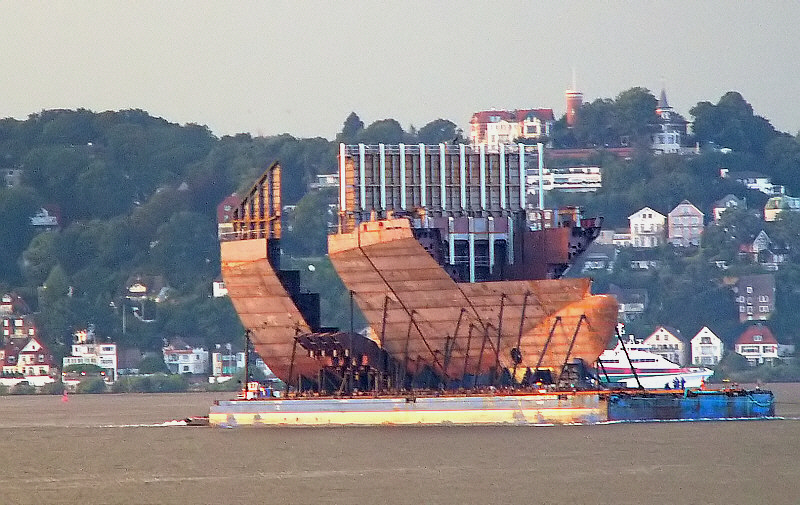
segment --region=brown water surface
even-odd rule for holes
[[[612,425],[544,427],[428,427],[227,429],[146,426],[192,415],[206,415],[211,401],[228,397],[230,393],[150,395],[73,395],[66,403],[56,396],[0,396],[0,453],[5,461],[0,467],[0,504],[102,503],[115,504],[207,503],[230,504],[270,503],[381,504],[800,504],[800,419],[800,394],[800,384],[771,384],[778,401],[778,415],[791,419],[761,421],[620,424]]]

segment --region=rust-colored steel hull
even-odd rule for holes
[[[590,295],[588,279],[501,281],[469,284],[454,282],[414,237],[407,219],[362,222],[354,232],[329,236],[329,256],[334,267],[344,283],[353,293],[355,299],[384,348],[412,374],[427,366],[449,378],[459,378],[469,374],[482,374],[498,366],[523,372],[528,368],[548,368],[558,374],[567,358],[580,358],[594,363],[613,333],[617,314],[617,304],[611,297]],[[514,366],[511,349],[519,347],[521,361]]]
[[[243,325],[251,331],[251,340],[257,353],[278,378],[287,381],[300,375],[314,377],[324,365],[324,361],[310,358],[300,349],[294,349],[295,336],[312,331],[283,285],[267,257],[267,238],[254,239],[221,242],[221,271],[229,295]]]

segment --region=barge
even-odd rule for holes
[[[441,396],[403,396],[330,398],[321,397],[219,401],[211,407],[209,421],[212,426],[223,427],[252,426],[374,426],[387,425],[555,425],[668,420],[700,420],[753,419],[775,417],[774,398],[770,391],[733,389],[713,390],[688,389],[684,391],[667,390],[661,391],[629,390],[491,394],[481,393]]]

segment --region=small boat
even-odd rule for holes
[[[616,348],[605,350],[598,359],[598,374],[601,381],[611,383],[621,383],[629,387],[637,387],[641,386],[648,389],[677,389],[701,387],[704,383],[714,372],[710,369],[699,367],[682,367],[651,351],[650,346],[634,339],[631,334],[627,343],[618,342]],[[631,366],[635,368],[638,381],[634,375]]]

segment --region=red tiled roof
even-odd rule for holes
[[[490,117],[496,116],[503,120],[511,122],[516,122],[524,120],[528,115],[532,115],[543,121],[554,121],[554,114],[552,109],[539,108],[541,109],[521,109],[512,111],[502,110],[492,110],[475,112],[472,117],[470,123],[490,123]]]
[[[754,325],[747,328],[739,337],[736,341],[736,345],[747,344],[778,344],[778,342],[768,327],[763,325]],[[761,335],[762,339],[759,341],[754,340],[753,336]]]

